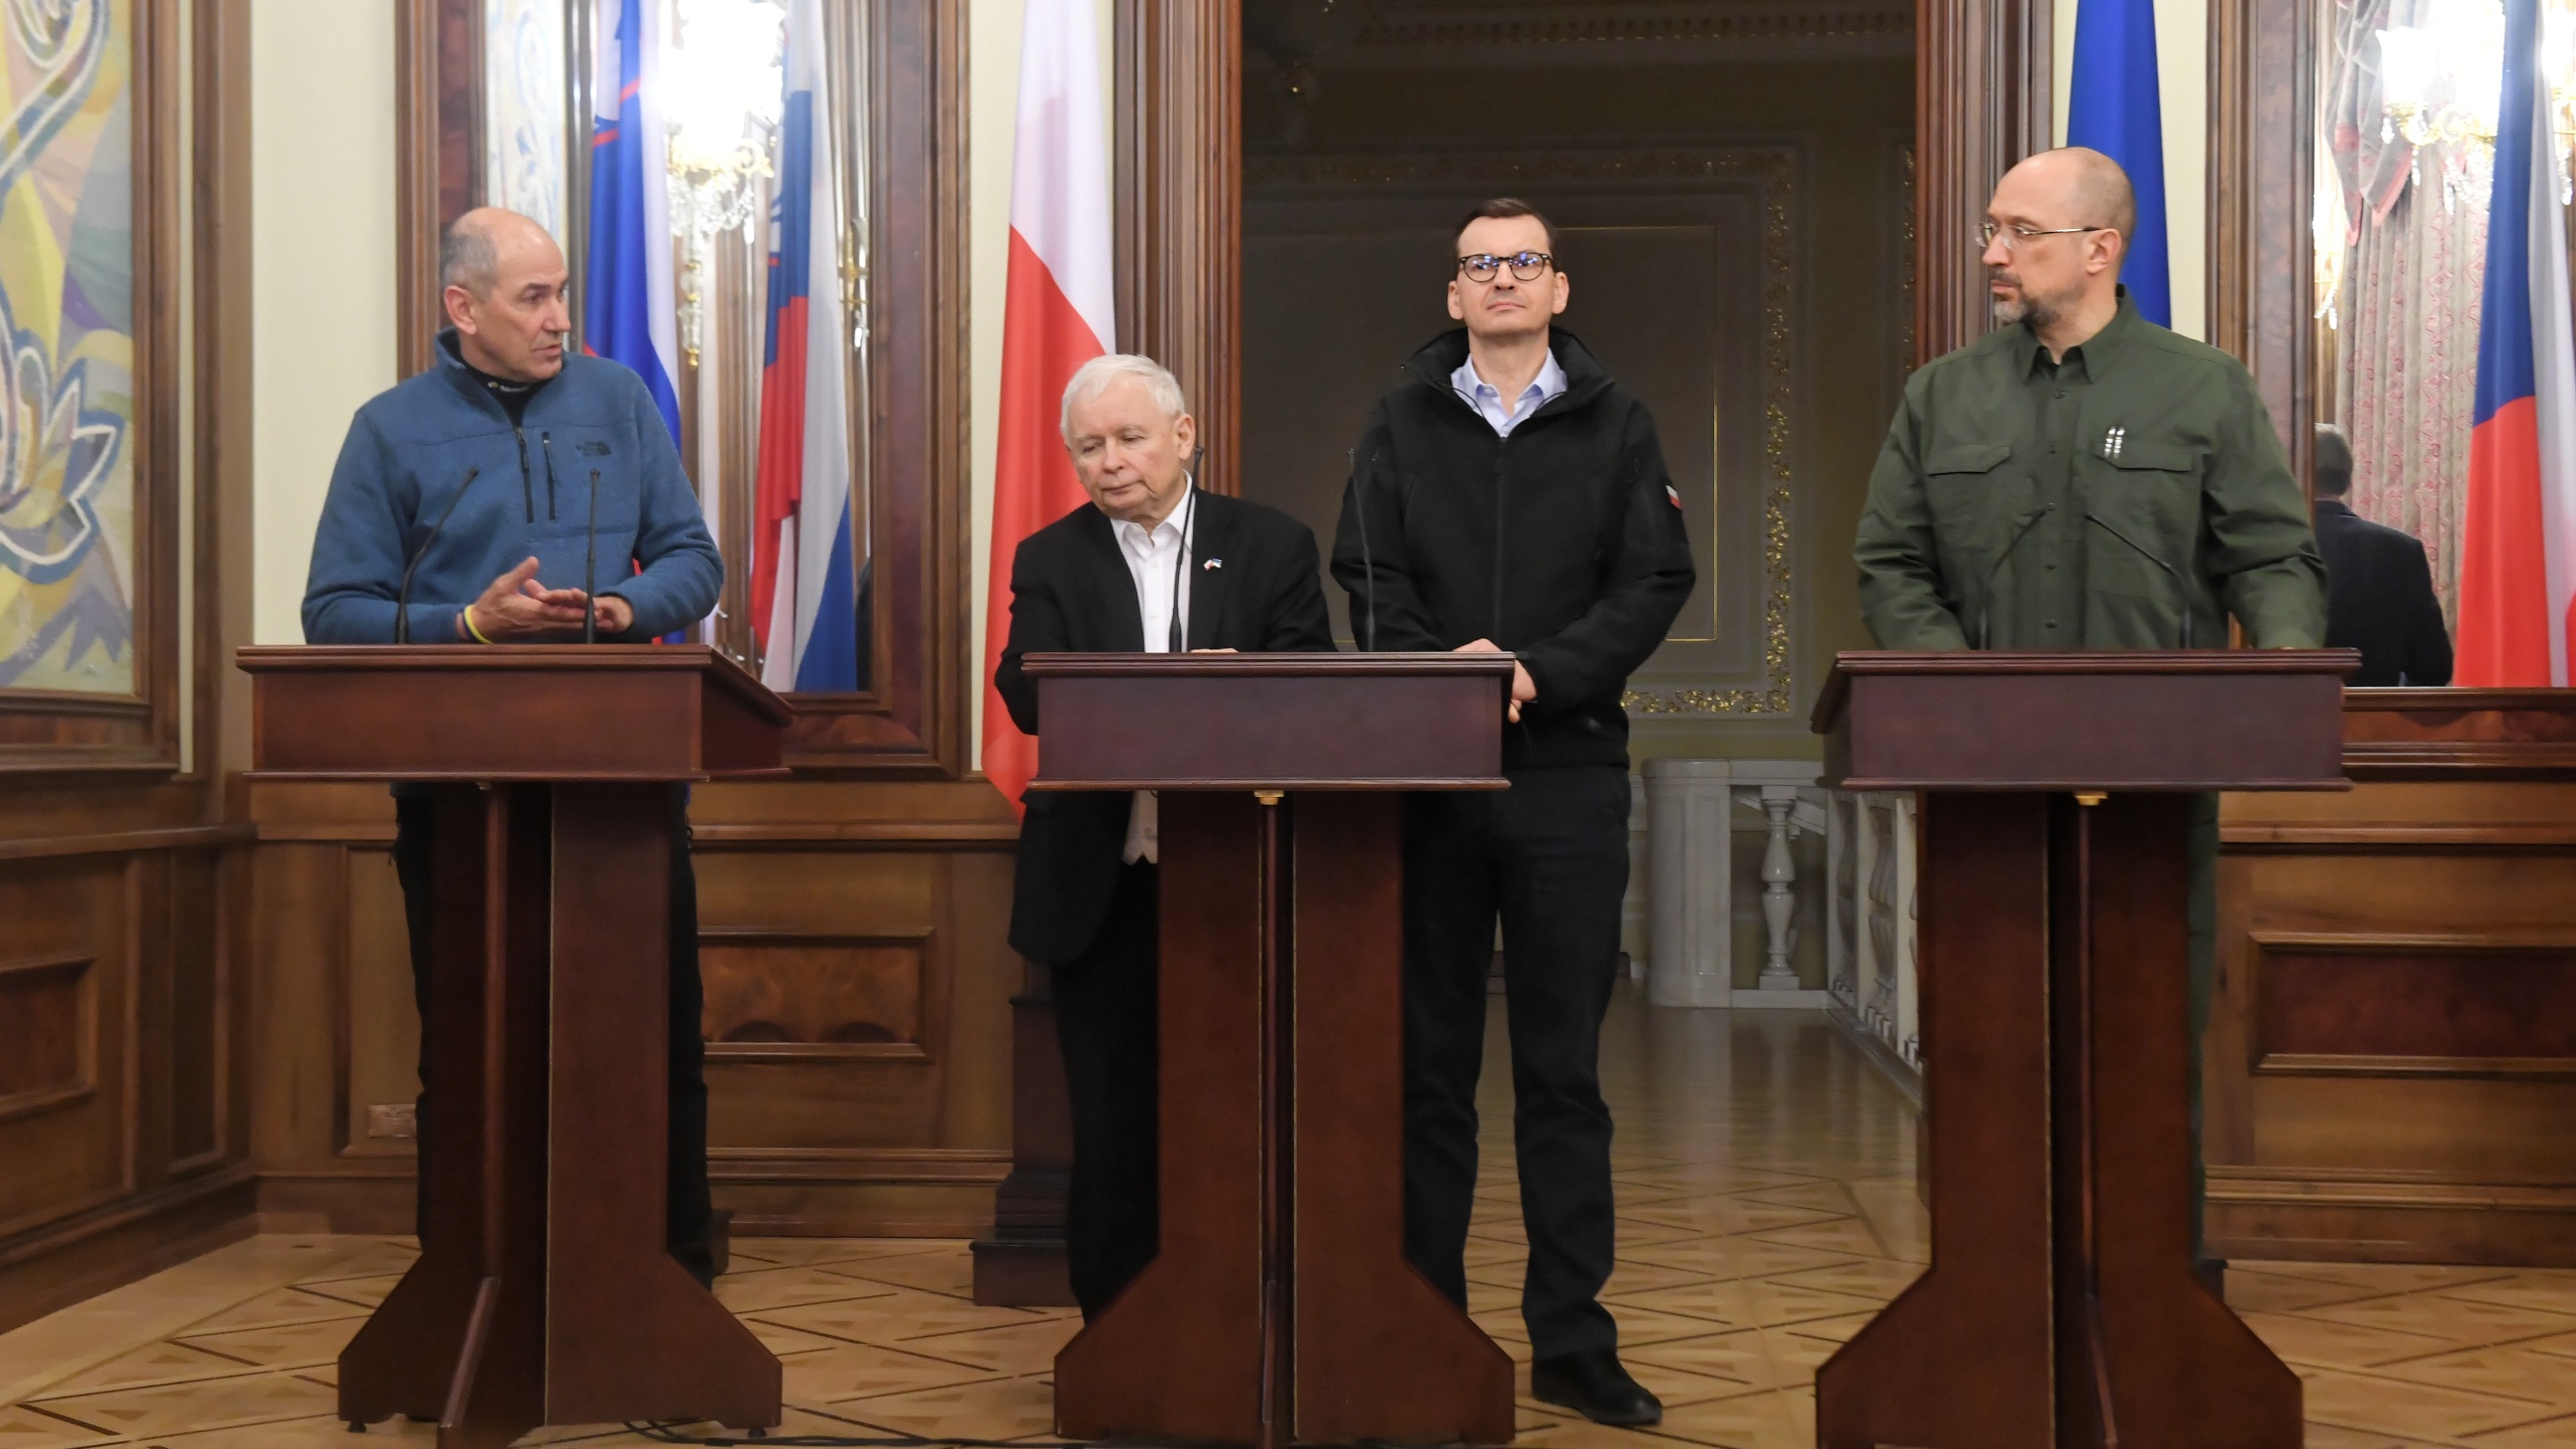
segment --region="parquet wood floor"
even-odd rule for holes
[[[1604,1039],[1605,1089],[1620,1123],[1621,1264],[1608,1290],[1631,1368],[1666,1400],[1668,1417],[1650,1436],[1598,1428],[1524,1398],[1520,1443],[1543,1449],[1646,1449],[1670,1441],[1737,1449],[1812,1445],[1812,1368],[1920,1269],[1926,1219],[1914,1196],[1910,1107],[1812,1015],[1647,1010],[1623,993]],[[247,1241],[0,1336],[0,1448],[372,1449],[432,1442],[427,1426],[390,1423],[357,1440],[331,1417],[334,1357],[413,1252],[401,1239],[267,1236]],[[2239,1262],[2230,1276],[2229,1299],[2305,1379],[2313,1448],[2576,1449],[2576,1271]],[[965,1244],[947,1241],[774,1239],[741,1241],[719,1293],[784,1359],[792,1433],[856,1435],[903,1433],[1048,1442],[1051,1356],[1076,1326],[1068,1313],[974,1307]],[[1476,1318],[1518,1358],[1528,1354],[1516,1307],[1523,1248],[1509,1146],[1509,1087],[1499,1029],[1489,1044],[1484,1179],[1469,1258]],[[550,1431],[527,1442],[627,1445],[646,1441],[607,1427]]]

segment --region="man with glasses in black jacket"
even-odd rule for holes
[[[1627,677],[1656,650],[1695,583],[1678,493],[1671,487],[1651,416],[1577,339],[1553,324],[1570,297],[1550,223],[1525,202],[1502,198],[1478,206],[1459,232],[1447,303],[1463,326],[1431,341],[1406,364],[1407,381],[1380,399],[1354,457],[1332,560],[1362,650],[1510,653],[1517,661],[1504,735],[1505,793],[1425,793],[1408,798],[1405,819],[1405,1208],[1407,1256],[1438,1289],[1465,1306],[1464,1254],[1477,1170],[1477,1108],[1494,927],[1500,913],[1515,1098],[1515,1144],[1530,1255],[1522,1309],[1533,1347],[1532,1393],[1609,1425],[1656,1423],[1662,1406],[1620,1366],[1615,1321],[1597,1299],[1615,1260],[1610,1115],[1598,1087],[1598,1036],[1616,973],[1628,844]]]

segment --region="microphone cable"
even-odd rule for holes
[[[396,598],[397,610],[393,642],[398,645],[409,643],[408,614],[408,597],[414,573],[481,471],[477,465],[470,467],[455,493],[427,536],[412,555],[399,580]]]
[[[2193,602],[2190,592],[2181,575],[2173,566],[2097,514],[2088,511],[2085,516],[2088,522],[2097,524],[2164,572],[2174,584],[2180,606],[2179,647],[2187,651],[2193,649]]]
[[[595,578],[597,505],[601,471],[595,468],[590,471],[589,514],[587,529],[585,571],[585,606],[583,644],[596,644],[597,624],[597,610]]]

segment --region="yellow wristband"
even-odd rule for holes
[[[462,619],[469,635],[478,642],[490,646],[493,642],[483,635],[472,620],[471,606],[467,605],[462,611]]]

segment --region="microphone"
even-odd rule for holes
[[[595,590],[596,524],[600,471],[594,467],[590,474],[589,503],[584,584],[585,602],[583,640],[585,644],[595,644],[597,631],[597,603]]]
[[[2179,647],[2185,651],[2193,648],[2193,614],[2191,594],[2179,572],[2164,560],[2100,516],[2088,511],[2086,517],[2089,522],[2099,525],[2157,567],[2173,581],[2181,608]]]
[[[1195,473],[1198,462],[1204,455],[1203,448],[1193,455],[1192,467],[1185,471],[1185,498],[1173,571],[1169,616],[1167,620],[1166,652],[1176,654],[1187,652],[1186,639],[1187,628],[1180,595],[1184,578],[1184,568],[1190,556],[1195,514]]]
[[[2021,526],[1987,572],[1982,586],[1979,611],[1977,650],[1984,651],[1990,649],[1991,631],[1991,608],[1993,588],[2006,561],[2049,508],[2044,507],[2035,511]]]
[[[408,596],[415,571],[479,473],[479,466],[471,466],[436,523],[407,563],[398,585],[394,643],[400,645],[409,643],[408,622]]]
[[[1361,645],[1362,652],[1375,652],[1377,632],[1375,608],[1375,580],[1373,558],[1366,519],[1367,507],[1365,491],[1356,470],[1355,449],[1346,450],[1346,460],[1350,469],[1349,487],[1353,493],[1362,546],[1364,568],[1366,633]],[[1372,466],[1377,462],[1377,455],[1373,453]]]

